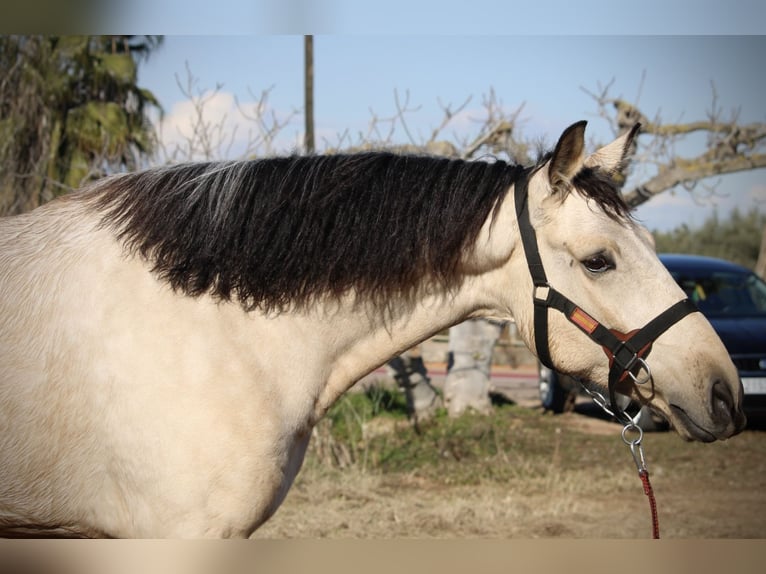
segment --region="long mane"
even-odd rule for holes
[[[238,300],[246,309],[280,310],[288,306],[304,304],[321,295],[340,295],[353,288],[357,295],[382,301],[397,293],[406,293],[420,283],[424,276],[450,286],[460,279],[459,262],[465,250],[474,242],[483,224],[524,168],[502,162],[468,161],[374,152],[362,154],[275,158],[249,161],[183,164],[124,175],[107,181],[96,194],[98,209],[103,210],[103,224],[114,229],[127,248],[150,262],[155,273],[182,292],[193,297],[207,292],[222,300]]]

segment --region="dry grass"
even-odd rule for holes
[[[441,416],[418,434],[400,416],[360,414],[359,407],[349,404],[356,413],[335,414],[318,428],[304,467],[282,508],[254,536],[258,538],[514,538],[560,537],[645,538],[651,535],[649,507],[627,447],[620,441],[618,425],[574,414],[553,416],[515,406],[497,407],[490,417],[469,415],[453,420]],[[762,431],[748,431],[730,441],[705,445],[682,442],[673,432],[646,435],[646,452],[659,509],[663,538],[758,538],[766,535],[766,437]],[[354,418],[360,427],[343,426]]]

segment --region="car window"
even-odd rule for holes
[[[766,283],[752,273],[720,272],[705,272],[693,271],[671,272],[674,278],[686,293],[705,315],[713,317],[743,317],[757,315],[766,315]]]

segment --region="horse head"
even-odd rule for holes
[[[656,255],[650,232],[632,219],[613,180],[619,174],[639,126],[590,155],[586,155],[584,139],[585,121],[565,129],[552,154],[516,183],[515,201],[518,220],[517,242],[511,260],[516,272],[529,276],[526,287],[514,294],[513,310],[521,335],[545,364],[604,391],[621,393],[652,407],[670,421],[681,436],[689,440],[711,441],[732,436],[744,428],[741,381],[726,349],[706,318],[693,307]]]

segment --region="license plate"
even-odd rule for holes
[[[746,378],[742,378],[743,385],[745,394],[766,394],[766,377],[750,377]]]

